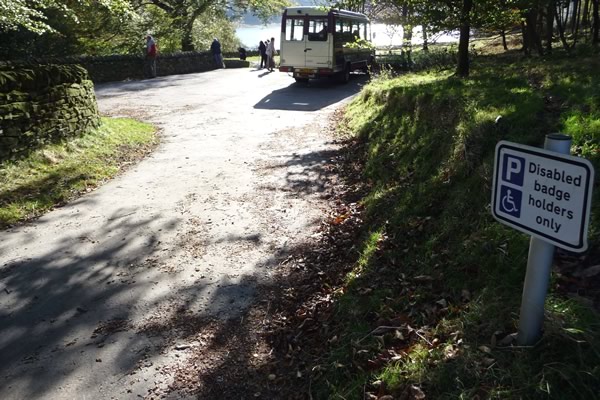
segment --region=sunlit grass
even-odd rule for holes
[[[117,174],[124,163],[138,159],[156,143],[155,129],[151,125],[128,119],[103,118],[101,127],[91,133],[59,143],[49,145],[34,151],[22,158],[15,161],[5,161],[0,164],[0,227],[11,225],[40,215],[57,205],[62,204],[84,192],[91,190]]]

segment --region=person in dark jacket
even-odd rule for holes
[[[220,42],[219,42],[217,38],[214,38],[210,48],[214,58],[217,68],[225,68],[225,64],[224,64],[222,55]]]
[[[260,65],[259,69],[261,69],[267,65],[266,46],[264,42],[262,41],[260,41],[258,49],[259,50],[260,60]]]
[[[246,49],[242,47],[241,46],[238,50],[239,52],[239,56],[240,60],[246,60],[247,56],[246,51]]]

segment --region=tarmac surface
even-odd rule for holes
[[[326,80],[297,85],[287,74],[253,69],[225,69],[196,74],[161,77],[150,80],[103,84],[95,87],[100,110],[104,115],[132,117],[151,122],[160,129],[161,144],[150,156],[98,189],[30,223],[0,232],[0,399],[117,399],[144,398],[150,389],[169,386],[173,377],[162,372],[165,366],[183,362],[189,346],[203,346],[202,342],[186,343],[184,338],[172,339],[169,322],[179,313],[230,319],[250,305],[258,282],[269,279],[273,267],[285,258],[290,249],[315,232],[327,206],[325,183],[328,163],[337,146],[328,133],[328,118],[334,110],[357,93],[367,80],[357,75],[347,86]]]

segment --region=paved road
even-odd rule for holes
[[[324,81],[299,86],[285,74],[243,69],[230,69],[197,74],[166,77],[145,81],[99,85],[96,91],[101,112],[113,115],[135,116],[152,122],[161,129],[161,145],[151,156],[99,189],[27,225],[0,232],[0,399],[97,399],[145,397],[149,390],[166,387],[172,378],[163,367],[184,361],[187,346],[204,346],[205,342],[186,343],[185,336],[173,331],[174,322],[181,315],[194,317],[213,316],[230,319],[250,304],[257,282],[268,280],[273,267],[289,251],[313,233],[323,212],[329,177],[327,163],[337,149],[325,132],[328,114],[358,91],[365,80],[358,77],[346,86]]]

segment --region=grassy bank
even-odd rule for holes
[[[17,161],[5,161],[0,164],[0,228],[31,219],[86,192],[90,191],[114,176],[125,166],[143,157],[157,142],[155,130],[151,125],[128,119],[103,118],[103,125],[95,131],[80,137],[61,143],[49,145],[33,152],[26,157]]]
[[[380,79],[369,84],[347,110],[345,129],[364,140],[365,176],[371,190],[364,201],[368,213],[364,241],[359,245],[360,259],[339,292],[335,320],[330,322],[337,335],[329,346],[324,377],[317,381],[316,398],[359,399],[391,394],[399,398],[455,399],[460,398],[524,398],[591,399],[600,397],[600,320],[592,302],[600,300],[598,274],[583,278],[576,273],[600,262],[600,191],[596,183],[590,232],[590,251],[584,257],[557,251],[557,263],[550,287],[543,339],[533,348],[517,348],[514,343],[528,248],[528,237],[496,222],[489,213],[495,144],[501,139],[541,147],[546,133],[562,132],[573,136],[573,153],[589,158],[600,171],[600,62],[597,57],[559,58],[544,62],[495,56],[478,58],[470,79],[455,79],[450,72],[410,74],[394,79]]]

